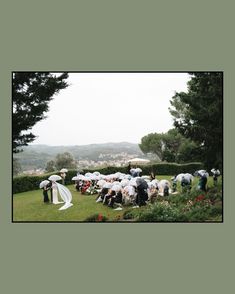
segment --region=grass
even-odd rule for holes
[[[125,211],[130,209],[130,207],[126,207],[121,211],[116,211],[106,206],[101,203],[96,203],[95,199],[97,195],[82,195],[81,193],[77,192],[73,185],[69,185],[68,187],[72,194],[73,198],[72,202],[74,205],[66,210],[60,211],[58,210],[63,204],[56,205],[43,203],[43,199],[42,190],[37,190],[14,194],[13,197],[13,221],[31,221],[35,222],[40,221],[60,221],[64,222],[69,221],[83,221],[87,218],[97,213],[107,217],[109,221],[118,221],[120,218],[123,222],[123,214]],[[170,180],[171,176],[157,176],[158,179],[166,179]],[[208,183],[209,187],[213,185],[212,178],[209,178]],[[194,182],[194,187],[197,185],[198,181],[196,178]],[[180,184],[177,189],[180,191]]]

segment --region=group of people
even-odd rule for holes
[[[59,208],[59,210],[63,210],[68,208],[72,206],[72,195],[68,188],[61,184],[56,182],[62,179],[63,184],[65,176],[64,177],[57,175],[52,175],[46,180],[42,181],[39,185],[39,187],[43,189],[43,197],[44,203],[63,204],[63,206]],[[50,199],[49,201],[48,191],[50,191]],[[60,195],[61,200],[59,201],[58,195]]]
[[[171,178],[171,184],[167,179],[157,180],[153,172],[148,176],[142,176],[142,171],[140,168],[130,169],[128,174],[118,172],[114,174],[105,175],[101,174],[97,171],[93,173],[86,173],[85,175],[79,174],[71,179],[75,181],[75,189],[85,195],[90,195],[97,194],[96,201],[115,209],[121,210],[123,205],[131,205],[134,207],[138,207],[143,206],[150,202],[151,203],[155,202],[158,197],[166,197],[172,194],[177,194],[178,181],[179,182],[183,193],[191,190],[193,180],[195,176],[199,177],[198,189],[206,192],[207,179],[209,175],[206,170],[199,170],[194,173],[194,175],[187,173],[181,173]],[[71,202],[71,196],[68,197],[69,191],[64,194],[66,187],[57,183],[55,178],[53,182],[49,177],[49,181],[42,186],[43,190],[44,202],[49,203],[50,202],[56,204],[66,202]],[[215,186],[217,184],[218,178],[221,172],[217,169],[211,169]],[[58,201],[57,193],[58,189],[61,196],[64,201]],[[49,189],[51,193],[50,200],[48,194]],[[66,199],[70,197],[67,201]]]
[[[133,205],[133,207],[137,207],[145,205],[149,202],[152,203],[159,197],[166,197],[172,194],[177,194],[177,183],[179,182],[183,193],[191,190],[193,180],[195,176],[199,177],[198,189],[206,192],[207,179],[209,175],[206,170],[199,170],[194,173],[194,175],[188,173],[182,174],[182,173],[171,178],[171,183],[165,179],[158,181],[153,172],[148,176],[141,176],[142,171],[139,167],[135,169],[130,169],[129,174],[126,174],[118,172],[114,174],[107,175],[103,175],[98,172],[91,173],[87,173],[84,175],[79,175],[73,178],[76,182],[75,185],[76,189],[82,193],[87,195],[98,194],[96,198],[96,202],[101,202],[105,205],[118,210],[124,205]],[[211,169],[215,186],[217,183],[217,179],[221,172],[217,169]]]

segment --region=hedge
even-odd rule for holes
[[[143,176],[144,175],[149,175],[152,170],[156,175],[176,175],[180,173],[184,173],[188,172],[193,174],[196,170],[203,169],[202,163],[189,163],[185,164],[165,163],[157,163],[159,164],[147,165],[141,166]],[[53,174],[59,174],[59,172],[54,172],[38,176],[18,176],[13,178],[13,194],[23,192],[39,189],[40,182],[46,179]],[[118,172],[127,173],[128,171],[127,166],[119,167],[110,166],[108,167],[93,170],[91,169],[84,169],[83,174],[89,172],[98,171],[102,174],[110,174]],[[66,177],[65,182],[66,185],[74,183],[71,178],[77,174],[77,170],[69,170]]]

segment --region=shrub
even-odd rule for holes
[[[109,219],[107,217],[99,213],[96,213],[90,216],[85,219],[86,222],[105,222]]]
[[[138,221],[143,222],[183,222],[188,221],[187,215],[185,214],[176,207],[172,205],[171,205],[166,201],[162,201],[164,202],[158,202],[151,206],[150,207],[150,208],[145,211],[141,212]]]
[[[136,216],[135,210],[131,209],[133,210],[126,210],[123,214],[123,219],[134,219]]]
[[[217,204],[212,206],[211,207],[209,211],[209,215],[213,217],[215,216],[222,215],[222,211],[223,211],[222,205],[218,204],[220,205]]]

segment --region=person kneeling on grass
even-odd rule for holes
[[[88,189],[89,188],[91,184],[90,185],[90,181],[85,181],[85,182],[82,187],[81,192],[83,194],[85,194]]]
[[[107,187],[103,187],[98,195],[96,199],[96,202],[103,202],[105,195],[108,194],[109,190]]]
[[[182,192],[184,193],[188,191],[190,191],[191,187],[191,183],[188,179],[183,176],[182,177],[181,182]]]
[[[115,203],[116,204],[120,204],[118,205],[122,204],[123,197],[122,196],[122,192],[120,191],[118,191],[115,195],[110,198],[110,200],[108,204],[109,207],[114,208]]]
[[[116,195],[116,192],[112,190],[109,190],[108,194],[106,194],[103,201],[103,205],[108,205],[110,203],[110,199]]]
[[[146,201],[148,200],[148,195],[147,191],[148,187],[147,182],[141,179],[138,179],[137,182],[137,192],[136,203],[139,207],[140,206],[146,205]]]
[[[206,190],[207,178],[206,174],[202,174],[204,175],[200,176],[199,183],[198,188],[199,186],[199,189],[205,192],[206,192],[207,188]]]
[[[211,171],[213,175],[213,178],[214,186],[217,186],[218,180],[219,174],[220,176],[220,171],[217,169],[213,168]]]

